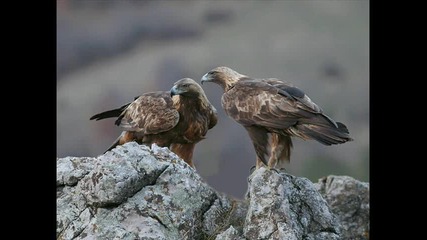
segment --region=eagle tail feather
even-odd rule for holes
[[[349,130],[348,129],[344,124],[340,122],[336,122],[338,126],[338,127],[341,131],[346,133],[349,134]]]
[[[96,121],[108,118],[117,117],[119,117],[122,113],[128,106],[131,103],[124,105],[121,107],[116,109],[110,110],[96,114],[90,118],[90,120],[94,120],[95,119]]]
[[[115,110],[104,111],[106,112],[99,113],[91,117],[90,120],[94,120],[95,119],[96,121],[108,118],[117,117],[121,114],[121,113],[120,109],[113,109]]]
[[[319,125],[309,124],[303,124],[298,126],[298,131],[302,133],[312,139],[316,140],[321,143],[325,145],[329,145],[340,144],[353,140],[349,135],[349,131],[345,125],[339,122],[336,123],[338,127],[332,126]]]

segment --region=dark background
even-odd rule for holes
[[[118,107],[144,92],[170,89],[173,83],[180,78],[189,77],[199,81],[203,74],[217,66],[228,66],[243,74],[253,77],[275,77],[290,81],[303,90],[331,117],[346,124],[355,141],[333,146],[325,146],[315,141],[306,141],[295,139],[290,164],[286,170],[293,175],[306,177],[315,182],[321,177],[328,175],[348,175],[363,181],[369,180],[369,1],[208,1],[84,1],[58,0],[57,6],[57,157],[74,156],[98,156],[116,139],[121,130],[113,124],[114,118],[97,122],[89,121],[89,117],[96,113]],[[250,167],[255,163],[254,151],[248,136],[243,128],[225,115],[220,105],[221,89],[216,85],[207,83],[203,87],[212,104],[218,109],[219,122],[196,147],[194,161],[200,175],[217,190],[242,198],[246,190]]]

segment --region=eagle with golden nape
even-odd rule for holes
[[[266,165],[269,169],[284,169],[286,164],[290,162],[292,143],[291,137],[298,137],[305,140],[313,139],[325,145],[341,144],[353,140],[349,135],[347,127],[342,123],[335,121],[323,113],[322,109],[316,104],[300,89],[287,82],[274,78],[255,79],[237,72],[227,67],[222,66],[212,69],[201,78],[201,83],[210,82],[218,84],[224,91],[220,102],[226,114],[244,127],[247,131],[254,147],[256,154],[256,169]]]
[[[166,91],[148,92],[135,98],[134,101],[124,105],[119,108],[99,113],[91,117],[90,120],[99,120],[107,118],[117,117],[115,124],[124,130],[121,134],[107,151],[112,149],[119,145],[132,141],[149,146],[155,144],[161,147],[167,147],[181,158],[194,169],[193,154],[196,143],[204,139],[209,129],[213,128],[217,122],[217,110],[209,101],[200,85],[192,79],[188,78],[183,78],[174,83],[170,91]]]

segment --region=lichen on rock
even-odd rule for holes
[[[202,239],[220,240],[267,239],[369,239],[369,184],[361,182],[347,176],[329,176],[314,184],[310,180],[263,168],[254,171],[248,180],[248,199],[239,200],[216,191],[205,182],[195,170],[166,148],[150,148],[131,141],[95,158],[66,157],[57,159],[57,239],[64,239]]]

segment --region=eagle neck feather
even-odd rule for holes
[[[226,92],[234,88],[237,83],[242,80],[249,79],[251,79],[248,76],[239,74],[241,75],[237,76],[239,77],[228,77],[224,82],[223,80],[224,87],[223,85],[224,91],[225,92]]]
[[[202,109],[208,109],[210,105],[210,103],[206,96],[204,94],[200,94],[195,100],[195,98],[191,98],[180,96],[174,97],[173,100],[174,105],[176,109],[183,111],[184,110],[189,112],[198,111]]]

